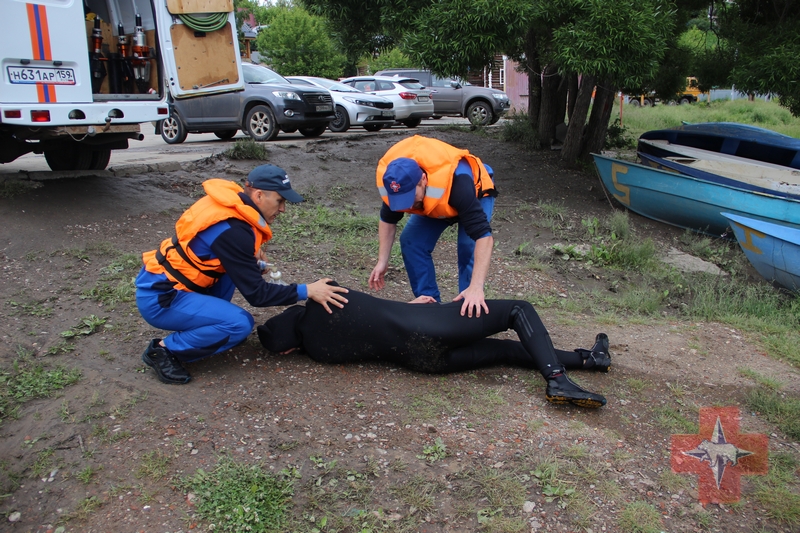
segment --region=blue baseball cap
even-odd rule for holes
[[[383,177],[383,181],[389,202],[389,206],[392,211],[402,211],[411,208],[414,203],[416,194],[416,187],[423,175],[423,171],[416,161],[410,158],[401,157],[390,162],[387,167]]]
[[[293,203],[299,203],[304,201],[303,197],[293,190],[287,173],[281,168],[271,164],[267,164],[256,167],[248,175],[246,185],[252,188],[263,190],[268,190],[277,192],[286,200]]]

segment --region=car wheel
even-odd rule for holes
[[[279,133],[279,129],[276,123],[274,115],[271,109],[264,105],[256,105],[246,115],[245,123],[248,135],[255,141],[267,141],[274,140]]]
[[[414,119],[409,119],[402,121],[402,124],[409,128],[416,128],[421,123],[421,119],[419,118],[412,118]]]
[[[171,112],[169,116],[161,122],[161,136],[164,141],[169,144],[179,144],[185,141],[188,132],[177,114]]]
[[[687,98],[683,97],[685,98],[681,98],[679,102],[681,106],[682,105],[683,105],[691,103],[691,100]]]
[[[82,146],[78,146],[73,148],[69,148],[49,150],[44,151],[45,160],[52,171],[90,170],[92,161],[93,151]]]
[[[378,124],[367,124],[362,127],[367,131],[370,132],[376,132],[382,129],[384,125]]]
[[[489,121],[489,125],[492,125],[496,123],[501,119],[500,115],[494,115],[490,122]]]
[[[487,103],[482,101],[478,101],[471,104],[467,109],[466,117],[467,117],[471,124],[485,126],[489,124],[493,117],[493,114],[491,109]]]
[[[215,136],[222,140],[227,140],[231,139],[235,136],[238,131],[238,130],[233,129],[235,130],[225,130],[217,131],[213,132]]]
[[[346,132],[350,127],[350,122],[349,115],[346,109],[342,106],[336,105],[335,112],[336,118],[328,124],[328,128],[333,132]]]
[[[303,136],[312,138],[314,137],[318,137],[323,134],[325,130],[328,126],[326,125],[317,126],[304,128],[299,128],[299,131]]]
[[[93,151],[90,165],[88,169],[95,170],[104,170],[107,166],[110,160],[111,154],[111,149],[101,149]]]

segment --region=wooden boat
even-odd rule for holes
[[[677,156],[659,157],[642,151],[638,154],[642,164],[663,170],[683,173],[701,179],[770,194],[800,198],[800,170],[746,159],[693,148],[674,145],[675,151],[682,154]],[[666,141],[640,141],[654,146],[667,142]]]
[[[731,227],[741,247],[749,261],[760,274],[769,281],[776,283],[792,291],[800,292],[800,228],[792,227],[725,212],[722,215],[731,221]]]
[[[743,124],[722,122],[709,122],[711,123],[687,124],[673,128],[648,131],[641,135],[638,150],[663,158],[682,154],[672,151],[673,145],[686,146],[723,154],[732,155],[747,159],[800,169],[800,140],[766,129]],[[668,143],[656,145],[642,143],[643,140],[662,140]]]
[[[592,154],[603,184],[611,195],[632,211],[649,218],[680,227],[717,236],[727,233],[728,220],[719,213],[724,212],[800,227],[800,200],[769,194],[709,181],[674,172],[669,172],[596,154]]]

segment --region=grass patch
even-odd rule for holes
[[[221,153],[223,156],[233,160],[251,160],[264,161],[268,160],[269,155],[268,151],[264,145],[256,142],[250,138],[236,140],[233,146]]]
[[[13,415],[19,404],[34,398],[47,397],[51,396],[55,391],[60,390],[78,381],[81,376],[80,370],[76,368],[69,369],[60,365],[49,369],[39,362],[33,362],[26,358],[21,357],[13,362],[11,370],[0,369],[0,422]]]
[[[756,411],[768,421],[774,424],[791,439],[800,441],[800,399],[774,391],[767,391],[757,388],[747,394],[745,400],[749,409]]]
[[[620,514],[619,519],[619,524],[620,530],[624,533],[659,533],[662,531],[661,522],[661,516],[657,509],[652,505],[641,501],[636,501],[627,505]]]
[[[691,318],[697,320],[721,322],[759,335],[769,354],[775,358],[800,367],[800,333],[797,326],[800,321],[800,299],[781,293],[768,284],[749,284],[732,276],[732,279],[708,278],[692,285],[691,296],[682,311]]]
[[[751,369],[744,367],[738,367],[737,370],[740,375],[752,380],[757,383],[770,389],[775,391],[779,390],[784,386],[784,382],[768,376],[765,376]]]
[[[146,477],[156,480],[163,479],[167,474],[171,458],[159,450],[147,452],[143,455],[138,469],[135,476],[139,478]]]
[[[510,142],[520,144],[524,147],[534,150],[540,148],[540,143],[536,126],[531,123],[528,115],[524,113],[515,113],[515,114],[507,116],[500,130],[500,138],[505,142]]]
[[[688,419],[678,410],[667,406],[662,407],[658,407],[653,410],[655,416],[655,420],[658,425],[671,432],[676,433],[690,434],[698,432],[698,424]]]
[[[454,416],[458,414],[467,414],[482,418],[496,419],[501,416],[499,408],[506,403],[496,390],[489,388],[471,388],[466,393],[463,383],[456,382],[446,378],[439,378],[431,390],[419,395],[412,396],[409,407],[409,415],[416,419],[428,420],[443,416]]]
[[[43,186],[40,182],[17,180],[4,180],[0,182],[0,198],[12,198],[22,194],[24,194]]]
[[[142,265],[141,254],[121,254],[107,266],[101,269],[101,275],[94,287],[83,292],[81,296],[112,307],[119,303],[132,302],[135,297],[135,278]]]
[[[280,530],[286,519],[286,512],[293,494],[293,486],[291,481],[269,474],[259,465],[247,465],[223,456],[212,471],[197,470],[194,476],[181,482],[181,488],[197,496],[196,508],[198,515],[216,530],[232,532],[251,531],[258,532]]]
[[[770,454],[770,467],[766,476],[755,481],[755,497],[764,508],[770,517],[778,522],[792,526],[800,524],[800,496],[796,490],[798,484],[797,471],[800,466],[800,460],[787,453]]]
[[[429,480],[420,474],[415,475],[406,482],[388,489],[393,494],[410,508],[412,513],[420,512],[424,515],[430,513],[435,510],[435,494],[439,493],[443,488],[443,484],[439,482]]]

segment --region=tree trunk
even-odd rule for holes
[[[578,74],[572,74],[568,76],[569,81],[568,92],[567,111],[568,121],[572,116],[575,105],[579,88],[578,83]]]
[[[574,109],[569,123],[566,137],[561,152],[561,159],[570,164],[575,164],[581,151],[583,135],[583,131],[591,102],[592,93],[595,81],[593,76],[583,75],[581,81],[580,88],[579,88]]]
[[[524,63],[526,72],[528,77],[528,116],[529,122],[532,128],[537,128],[538,124],[541,101],[541,69],[538,57],[537,42],[536,35],[533,29],[529,29],[526,35],[524,46],[525,56],[526,58]]]
[[[560,82],[556,92],[556,111],[557,115],[556,124],[566,123],[566,112],[568,95],[569,81],[569,76],[561,76]]]
[[[555,127],[563,119],[564,113],[564,109],[559,110],[558,88],[562,77],[556,74],[557,68],[553,65],[548,65],[545,69],[543,73],[540,110],[539,114],[538,135],[542,148],[549,148],[555,135]]]
[[[591,153],[599,153],[602,149],[606,139],[606,135],[616,93],[618,88],[607,83],[603,83],[597,86],[596,94],[589,121],[586,134],[584,135],[583,146],[580,153],[580,160],[591,160]]]

